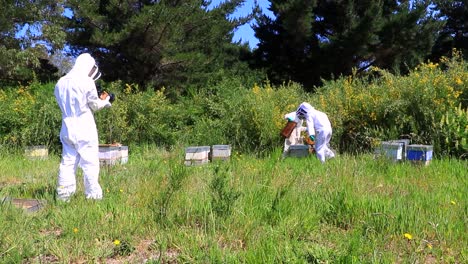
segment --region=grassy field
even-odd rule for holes
[[[100,181],[106,197],[100,202],[84,200],[81,172],[78,176],[78,192],[68,204],[55,201],[54,194],[60,156],[52,155],[46,160],[29,160],[18,154],[0,154],[0,197],[35,198],[46,201],[46,206],[37,212],[29,213],[6,202],[0,205],[0,263],[291,263],[468,263],[468,209],[468,162],[460,160],[434,160],[427,166],[417,166],[407,163],[394,163],[374,158],[370,155],[352,156],[342,155],[323,165],[314,157],[281,160],[280,150],[262,158],[234,153],[229,161],[193,167],[183,166],[183,149],[168,152],[150,147],[131,148],[128,164],[102,168]]]

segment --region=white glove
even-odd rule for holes
[[[110,96],[109,95],[104,99],[105,103],[104,107],[106,107],[107,108],[112,106],[112,104],[110,102]]]

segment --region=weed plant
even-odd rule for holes
[[[322,165],[315,157],[281,159],[281,149],[274,149],[271,154],[260,157],[238,153],[234,150],[230,160],[195,166],[183,166],[183,149],[177,148],[169,151],[149,145],[131,148],[128,164],[101,168],[100,181],[104,191],[104,200],[90,201],[84,198],[81,172],[77,175],[78,186],[76,194],[69,203],[56,202],[54,194],[60,156],[53,154],[44,160],[28,160],[20,154],[0,153],[0,197],[32,198],[46,201],[46,206],[35,213],[29,213],[6,202],[0,204],[0,262],[5,263],[225,263],[464,263],[468,261],[467,240],[467,162],[455,159],[434,159],[427,167],[404,162],[397,163],[367,155],[341,155]]]

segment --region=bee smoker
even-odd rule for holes
[[[102,88],[100,84],[96,84],[97,94],[98,92],[98,96],[101,100],[105,100],[109,95],[109,102],[112,103],[115,101],[115,94],[113,93],[108,92]]]

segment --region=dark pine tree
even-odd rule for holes
[[[436,0],[435,2],[434,9],[438,11],[437,17],[445,22],[445,24],[433,49],[433,53],[431,54],[430,59],[435,60],[439,59],[442,56],[450,56],[454,48],[462,52],[465,59],[468,59],[468,1],[464,0],[459,1],[453,0]]]
[[[257,18],[257,25],[254,29],[259,42],[258,48],[254,52],[253,66],[266,69],[270,79],[274,82],[282,82],[290,80],[302,83],[307,90],[312,91],[316,85],[320,85],[322,79],[332,79],[339,76],[351,74],[353,70],[362,71],[373,65],[379,67],[400,72],[405,71],[414,66],[425,58],[430,52],[442,23],[431,16],[428,7],[430,1],[363,0],[357,1],[345,0],[271,0],[270,9],[275,16],[274,20],[264,15]]]
[[[75,55],[84,51],[92,53],[96,58],[103,73],[103,79],[108,81],[115,80],[122,80],[126,82],[139,84],[143,87],[153,87],[157,89],[164,86],[176,89],[185,86],[202,86],[217,72],[223,69],[239,69],[239,54],[249,48],[232,42],[232,37],[235,29],[250,20],[251,16],[244,17],[237,19],[228,18],[244,1],[240,0],[225,1],[215,8],[208,8],[211,1],[203,0],[165,0],[161,1],[139,0],[120,1],[98,0],[68,0],[68,6],[73,12],[69,27],[69,42]]]
[[[25,0],[18,0],[14,1],[0,0],[0,84],[15,85],[19,82],[24,83],[37,79],[46,81],[50,79],[57,70],[49,61],[49,57],[54,51],[63,47],[65,38],[65,34],[60,27],[60,22],[62,18],[63,9],[59,1],[51,0],[39,0],[35,1]]]

